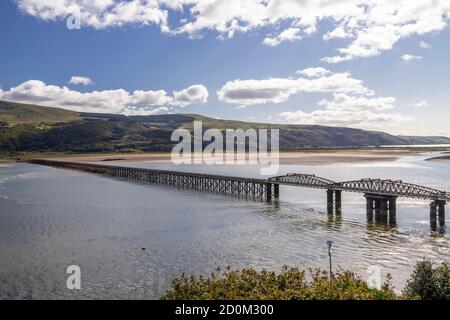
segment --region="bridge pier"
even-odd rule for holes
[[[278,184],[273,184],[274,188],[274,196],[277,200],[280,196],[280,185]]]
[[[445,225],[445,211],[446,201],[442,200],[435,200],[431,202],[430,207],[430,224],[433,229],[436,227],[438,220],[441,227]]]
[[[392,195],[388,201],[389,211],[389,224],[391,225],[395,225],[396,223],[397,204],[397,197]]]
[[[367,217],[368,222],[372,222],[374,218],[374,211],[375,213],[375,220],[379,222],[389,222],[389,224],[396,224],[396,212],[397,204],[396,206],[397,197],[395,196],[380,195],[374,194],[365,194],[366,201],[366,205]]]
[[[445,224],[445,211],[446,201],[439,201],[438,218],[440,226],[444,226]]]
[[[430,205],[430,226],[432,230],[436,229],[437,221],[437,205],[436,201],[432,201]]]
[[[335,190],[335,202],[336,214],[341,214],[342,210],[342,191],[338,190]]]
[[[333,215],[334,211],[338,215],[340,215],[342,210],[342,191],[340,190],[336,190],[331,189],[327,190],[327,206],[328,214]]]
[[[366,197],[366,202],[367,220],[369,221],[373,221],[374,207],[374,200],[372,198]]]
[[[334,196],[334,191],[332,190],[327,190],[327,209],[329,214],[333,214]]]
[[[269,202],[271,202],[272,198],[272,183],[267,183],[266,186],[266,200]]]

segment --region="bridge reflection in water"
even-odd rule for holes
[[[260,179],[182,172],[112,166],[86,163],[77,163],[40,159],[35,159],[28,162],[36,164],[88,172],[138,181],[176,186],[206,192],[213,192],[225,194],[232,194],[261,199],[269,201],[280,196],[280,185],[320,189],[326,189],[328,213],[332,215],[340,216],[342,209],[342,192],[352,192],[364,194],[367,204],[367,218],[369,222],[375,221],[387,221],[391,224],[395,224],[398,197],[430,200],[430,224],[432,228],[445,225],[445,208],[447,201],[450,201],[450,193],[427,187],[399,181],[375,179],[366,179],[342,182],[336,182],[328,179],[307,174],[290,174],[264,179]]]

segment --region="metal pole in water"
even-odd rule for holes
[[[332,259],[331,248],[333,244],[333,241],[329,241],[331,240],[327,241],[328,248],[329,262],[330,281],[330,285],[331,285],[333,276],[332,271]]]

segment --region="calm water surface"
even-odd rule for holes
[[[397,288],[401,288],[417,260],[429,257],[437,262],[450,259],[448,229],[432,232],[429,225],[429,205],[427,201],[399,199],[396,225],[367,224],[363,195],[344,193],[343,198],[343,212],[340,220],[326,215],[326,198],[324,190],[313,190],[282,186],[280,202],[269,204],[154,185],[146,185],[83,173],[26,164],[0,165],[0,299],[29,299],[118,298],[157,299],[164,293],[173,277],[183,272],[205,274],[223,266],[278,269],[285,264],[307,267],[328,267],[326,240],[334,240],[333,254],[334,264],[357,272],[365,278],[368,265],[378,265],[384,274],[391,273]],[[446,163],[428,162],[422,161],[434,154],[405,157],[395,162],[386,162],[313,166],[282,166],[280,174],[291,172],[311,173],[339,181],[368,177],[397,179],[450,190],[450,165]],[[189,166],[177,167],[167,164],[141,163],[124,163],[129,166],[207,172],[239,176],[258,176],[259,168],[250,166]],[[66,268],[71,264],[80,265],[82,273],[82,289],[74,292],[66,289]]]

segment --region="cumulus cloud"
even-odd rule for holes
[[[280,103],[286,101],[292,95],[300,92],[315,93],[348,93],[372,95],[373,91],[365,87],[361,80],[355,79],[351,77],[350,73],[339,73],[329,74],[326,72],[319,76],[321,72],[314,72],[309,69],[302,70],[309,74],[314,74],[317,78],[273,78],[262,80],[236,80],[227,82],[218,92],[218,100],[228,103],[243,105],[251,105],[271,103]]]
[[[362,96],[349,96],[345,94],[335,94],[333,100],[323,100],[319,102],[319,106],[322,106],[329,110],[334,109],[353,111],[358,110],[367,110],[378,111],[387,110],[395,108],[395,104],[396,100],[394,97],[388,97],[370,98]]]
[[[262,1],[248,0],[131,0],[97,0],[93,1],[79,0],[15,0],[21,10],[42,20],[63,20],[75,12],[79,12],[82,25],[99,29],[134,24],[146,25],[151,24],[159,26],[163,32],[174,34],[186,34],[190,37],[198,37],[203,30],[214,30],[220,34],[220,38],[231,38],[237,33],[245,33],[256,29],[269,30],[264,40],[264,45],[275,46],[285,41],[296,41],[319,32],[318,24],[324,21],[329,28],[322,37],[324,40],[343,39],[350,42],[339,49],[336,55],[322,58],[324,62],[335,63],[361,57],[371,57],[391,49],[399,40],[415,35],[425,35],[442,31],[447,25],[450,18],[450,2],[446,0],[356,0],[318,1],[266,0]],[[286,26],[275,35],[269,27],[275,27]],[[169,15],[173,24],[169,25]]]
[[[184,107],[193,104],[203,104],[207,102],[209,95],[208,91],[206,87],[202,85],[194,85],[180,91],[173,91],[174,98],[172,104],[177,106]]]
[[[123,109],[121,113],[128,116],[138,116],[136,115],[144,116],[153,115],[163,113],[167,113],[170,109],[167,107],[159,107],[152,109],[145,108],[141,107],[128,106]]]
[[[323,39],[326,41],[333,39],[343,39],[354,38],[354,35],[350,32],[346,30],[343,26],[338,26],[331,31],[327,33],[323,36]]]
[[[318,77],[327,75],[331,73],[331,71],[321,67],[317,67],[315,68],[307,68],[296,72],[297,74],[304,75],[308,77]]]
[[[286,112],[280,113],[280,117],[284,120],[290,123],[301,124],[338,126],[351,127],[356,127],[370,129],[382,128],[386,125],[395,125],[411,119],[401,115],[379,112],[395,108],[395,98],[391,97],[385,97],[375,98],[350,96],[346,94],[335,94],[332,100],[323,100],[319,102],[319,106],[324,108],[307,113],[300,110],[293,112]]]
[[[70,78],[69,84],[80,85],[92,85],[93,83],[93,82],[90,78],[86,77],[78,76],[74,76]]]
[[[174,100],[169,96],[167,94],[165,90],[158,90],[154,91],[150,90],[151,91],[136,90],[130,95],[128,104],[135,106],[157,106],[169,104]]]
[[[285,41],[290,42],[296,41],[301,39],[300,32],[301,30],[298,28],[288,28],[276,36],[274,37],[266,37],[263,42],[263,44],[270,46],[276,46]]]
[[[301,111],[291,112],[285,112],[280,114],[281,118],[291,123],[296,124],[319,125],[332,126],[355,127],[369,129],[382,129],[386,124],[393,125],[401,123],[410,120],[410,118],[395,114],[375,113],[367,110],[355,112],[356,111],[340,110],[332,109],[330,110],[327,109],[323,110],[317,110],[307,113]]]
[[[48,105],[46,106],[60,107],[75,111],[84,112],[112,113],[139,114],[153,114],[159,112],[168,111],[168,106],[180,106],[184,107],[193,104],[206,102],[208,95],[207,89],[200,85],[195,85],[186,89],[175,93],[182,93],[186,91],[187,93],[181,96],[170,96],[163,90],[152,90],[146,91],[138,90],[131,93],[123,89],[96,91],[84,93],[62,86],[48,85],[41,81],[37,80],[30,80],[21,84],[6,91],[0,91],[0,100],[5,100],[26,103]]]
[[[158,0],[132,0],[128,1],[118,0],[96,0],[92,1],[80,0],[16,0],[19,8],[26,13],[46,21],[53,20],[62,20],[72,16],[79,18],[82,26],[86,26],[101,29],[112,27],[119,27],[128,24],[140,24],[144,25],[153,24],[160,26],[163,31],[167,31],[167,26],[168,12],[160,4]]]
[[[405,54],[403,55],[402,55],[401,59],[406,62],[410,62],[418,60],[421,60],[422,58],[422,56],[418,56],[409,54]]]
[[[364,86],[363,81],[352,78],[351,73],[335,73],[323,68],[308,68],[297,71],[299,78],[272,78],[260,80],[236,80],[227,82],[218,92],[218,98],[223,102],[246,106],[250,105],[285,102],[293,95],[301,92],[306,93],[320,93],[333,96],[332,98],[320,100],[317,105],[318,109],[311,112],[305,112],[301,110],[279,113],[281,119],[290,123],[303,124],[315,124],[367,128],[377,128],[387,124],[394,125],[410,119],[406,117],[390,113],[395,107],[396,99],[392,97],[376,97],[374,91]]]

